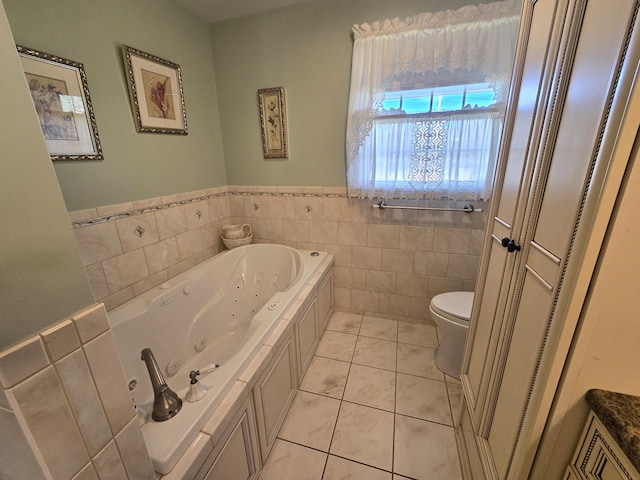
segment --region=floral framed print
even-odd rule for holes
[[[124,45],[123,50],[125,70],[137,132],[142,132],[186,135],[188,133],[180,65],[171,62],[128,46]]]
[[[288,146],[286,116],[286,109],[285,92],[283,87],[277,87],[258,90],[258,96],[264,158],[288,158]]]
[[[52,160],[103,160],[103,155],[83,64],[60,57],[18,45],[17,50],[48,151]]]

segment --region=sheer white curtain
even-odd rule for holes
[[[516,43],[520,4],[517,0],[464,7],[460,10],[421,14],[403,21],[396,19],[353,27],[354,41],[346,140],[348,194],[352,197],[483,199],[488,199],[501,125],[501,114],[487,112],[452,115],[413,116],[386,118],[378,115],[386,91],[399,91],[475,82],[478,78],[493,84],[498,102],[502,100],[510,76]]]

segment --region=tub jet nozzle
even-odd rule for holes
[[[177,414],[180,410],[182,406],[182,401],[175,392],[172,391],[168,386],[156,361],[152,352],[149,348],[144,348],[141,353],[141,358],[146,364],[150,377],[154,393],[154,401],[152,415],[152,419],[159,422],[168,420]]]

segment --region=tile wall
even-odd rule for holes
[[[147,480],[155,480],[155,473],[150,462],[109,326],[105,306],[98,304],[11,348],[0,353],[0,445],[0,469],[3,479],[12,480],[30,479],[89,480],[124,478]]]
[[[74,212],[70,215],[95,299],[104,303],[109,310],[225,249],[220,239],[222,225],[229,223],[250,223],[255,242],[281,243],[304,249],[326,250],[336,255],[335,305],[337,309],[369,314],[417,323],[429,323],[428,302],[437,293],[458,290],[473,290],[482,248],[486,213],[402,210],[372,208],[373,200],[346,199],[345,188],[309,187],[252,187],[231,186]],[[466,202],[402,201],[392,203],[410,206],[450,207],[461,208]],[[473,206],[487,210],[488,204],[477,201]]]

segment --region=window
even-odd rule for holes
[[[347,182],[349,197],[428,198],[432,199],[477,200],[489,198],[502,125],[504,103],[503,98],[510,72],[516,42],[519,8],[517,2],[507,2],[464,7],[460,11],[418,15],[402,22],[396,20],[354,27],[354,45],[347,134]]]
[[[393,192],[395,184],[414,191],[429,190],[443,197],[456,196],[460,194],[477,197],[477,192],[482,192],[482,196],[488,195],[487,186],[492,176],[491,162],[482,157],[495,153],[499,136],[493,129],[501,130],[501,109],[497,102],[495,91],[490,83],[475,83],[442,87],[387,92],[376,111],[378,115],[373,121],[371,134],[375,143],[375,185]],[[406,140],[397,142],[397,149],[384,144],[393,137],[396,129],[405,130]],[[447,171],[447,160],[452,163],[451,157],[456,157],[455,172]]]

